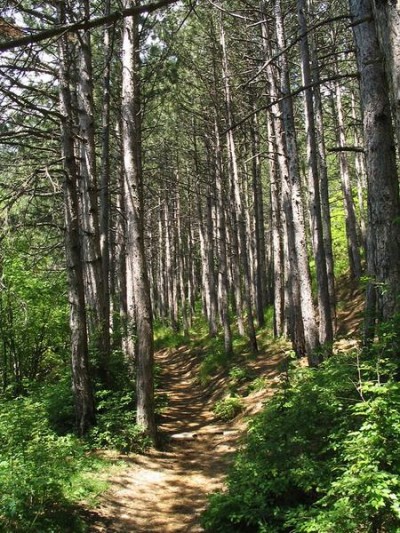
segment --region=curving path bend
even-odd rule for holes
[[[167,350],[156,353],[156,361],[163,369],[163,391],[168,396],[168,407],[162,416],[159,428],[162,436],[166,443],[162,450],[152,450],[145,455],[134,455],[124,458],[127,467],[110,479],[110,488],[103,496],[90,531],[94,533],[140,533],[201,532],[200,515],[206,506],[208,494],[221,488],[233,453],[239,446],[240,436],[246,428],[242,417],[229,425],[216,420],[212,410],[216,398],[220,397],[223,389],[223,378],[217,379],[211,388],[202,387],[196,380],[199,358],[184,347],[173,352]],[[258,370],[269,379],[276,380],[278,357],[269,357]],[[246,399],[248,414],[260,409],[265,398],[272,391],[265,391]]]

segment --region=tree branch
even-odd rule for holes
[[[228,131],[233,130],[240,126],[252,117],[262,111],[269,109],[283,101],[287,99],[298,95],[307,89],[332,81],[340,79],[349,78],[359,78],[359,72],[353,72],[353,73],[333,75],[323,79],[317,81],[305,86],[301,86],[295,90],[290,93],[283,96],[275,99],[271,101],[267,104],[261,106],[249,113],[241,119],[235,122],[232,126],[221,133],[221,136],[225,136]]]
[[[329,148],[326,150],[329,152],[351,152],[364,153],[364,148],[355,146],[337,146],[339,147],[335,147]]]
[[[74,23],[62,25],[47,29],[34,34],[27,35],[23,37],[0,43],[0,52],[9,50],[21,47],[40,42],[53,37],[57,37],[67,32],[72,32],[80,30],[87,30],[107,24],[116,22],[127,17],[143,13],[150,13],[177,2],[177,0],[161,0],[152,4],[141,6],[136,6],[112,13],[108,15],[91,19],[85,19]]]

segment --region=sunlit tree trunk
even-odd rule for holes
[[[218,126],[218,117],[216,117],[214,126],[215,138],[215,170],[217,213],[218,273],[218,289],[219,311],[224,333],[224,348],[227,355],[233,355],[232,334],[229,315],[228,284],[226,237],[225,195],[226,187],[224,187],[224,176],[222,166],[222,158],[220,138],[220,134]]]
[[[139,45],[138,16],[124,18],[122,52],[122,135],[126,216],[126,234],[127,276],[132,284],[133,300],[128,302],[130,322],[134,319],[136,335],[136,384],[137,406],[137,424],[155,441],[156,435],[156,427],[154,413],[153,352],[153,330],[150,291],[144,246],[143,195],[141,150],[141,111],[139,87]],[[127,8],[140,3],[125,0],[123,7]]]
[[[272,109],[268,116],[269,160],[270,186],[271,220],[271,229],[273,269],[273,293],[274,315],[274,336],[282,336],[284,332],[284,305],[285,301],[284,286],[284,264],[283,234],[285,227],[281,203],[281,187],[279,169],[277,159],[277,151],[276,136],[274,122],[273,112]]]
[[[215,190],[215,180],[213,176],[213,171],[211,167],[211,159],[208,155],[208,172],[209,176],[205,185],[204,221],[203,226],[205,245],[207,277],[209,287],[208,304],[208,312],[209,332],[211,336],[216,336],[218,329],[217,325],[218,313],[218,304],[217,300],[218,288],[218,279],[216,275],[215,268],[216,255],[215,252],[215,241],[214,237],[215,229],[215,219],[214,221],[216,191]]]
[[[318,158],[318,151],[315,122],[314,101],[312,86],[311,65],[311,60],[307,33],[306,4],[305,0],[297,0],[297,12],[300,30],[302,35],[300,42],[301,62],[304,91],[305,123],[307,146],[308,183],[309,193],[309,203],[311,218],[312,239],[316,265],[319,321],[319,337],[321,344],[332,343],[333,337],[333,332],[330,300],[323,233],[320,191],[320,182]]]
[[[294,322],[289,318],[294,312],[294,306],[290,305],[291,301],[289,283],[291,282],[290,269],[288,258],[288,234],[289,222],[286,218],[287,205],[285,208],[283,201],[283,181],[287,173],[287,167],[286,148],[284,144],[280,107],[276,104],[271,107],[268,112],[267,120],[269,155],[271,218],[273,274],[274,331],[276,336],[289,334],[289,324]],[[271,100],[278,99],[278,84],[276,71],[272,59],[271,33],[267,19],[266,2],[261,2],[260,6],[262,17],[261,32],[264,56],[268,64],[266,71],[267,87]]]
[[[254,220],[255,261],[256,265],[255,274],[255,304],[258,326],[262,328],[265,324],[264,312],[267,302],[266,271],[266,255],[264,214],[263,193],[261,170],[260,151],[259,125],[257,118],[257,114],[255,114],[250,127],[251,143],[252,169],[252,192]],[[253,110],[255,107],[255,101],[253,101]]]
[[[105,385],[108,385],[108,365],[110,346],[109,319],[109,307],[106,303],[100,246],[100,234],[99,221],[97,168],[95,138],[95,114],[93,98],[93,83],[91,39],[89,31],[80,31],[78,35],[79,43],[77,73],[77,97],[79,128],[78,144],[80,153],[79,165],[80,177],[80,210],[82,230],[81,234],[84,272],[85,280],[85,295],[90,339],[97,352],[99,376]],[[84,16],[89,18],[89,4],[88,0],[83,0],[80,7]]]
[[[178,331],[178,318],[177,295],[176,260],[175,218],[175,208],[174,201],[175,191],[171,189],[171,185],[166,182],[164,186],[164,197],[163,202],[165,249],[165,280],[168,303],[168,314],[171,326],[174,331]]]
[[[323,101],[321,87],[320,83],[321,79],[319,62],[318,57],[318,36],[314,31],[308,34],[309,39],[310,53],[312,72],[312,80],[315,85],[313,89],[314,112],[316,141],[317,145],[317,154],[318,172],[320,179],[320,196],[323,240],[325,255],[329,297],[333,329],[336,330],[336,297],[333,248],[332,240],[331,217],[329,191],[328,171],[326,157],[325,132],[325,127],[323,117]],[[313,1],[310,0],[308,5],[313,6]]]
[[[341,151],[338,154],[345,213],[346,231],[350,273],[351,277],[356,280],[360,279],[361,273],[361,260],[358,241],[356,213],[355,213],[350,176],[350,171],[347,156],[345,152]],[[334,83],[334,94],[335,98],[333,108],[336,125],[336,132],[338,147],[344,147],[346,144],[344,121],[342,105],[341,90],[340,84],[336,81]]]
[[[110,134],[111,112],[111,65],[113,49],[113,31],[111,26],[106,26],[104,30],[104,57],[102,117],[101,158],[100,205],[99,221],[100,235],[100,248],[102,264],[103,297],[104,313],[103,317],[104,323],[104,327],[101,332],[107,336],[104,340],[104,346],[106,353],[110,350],[110,325],[111,320],[110,311],[111,307],[110,284],[110,205],[111,201],[110,188],[111,173],[110,152]],[[110,6],[111,0],[105,0],[104,13],[107,16],[110,12]]]
[[[281,53],[280,63],[281,71],[281,95],[284,97],[281,102],[282,118],[285,135],[286,147],[286,152],[288,160],[288,174],[287,178],[289,198],[283,201],[290,202],[290,209],[287,213],[287,219],[293,223],[293,243],[291,243],[289,234],[289,249],[295,247],[291,257],[296,256],[297,270],[295,277],[296,289],[292,289],[293,295],[297,300],[295,291],[299,290],[300,300],[301,324],[295,323],[295,336],[303,330],[304,334],[305,352],[312,367],[319,363],[319,357],[315,350],[319,347],[319,338],[314,306],[312,296],[304,218],[300,176],[299,172],[297,146],[292,99],[290,95],[289,69],[285,52],[286,47],[282,13],[280,0],[276,0],[275,5],[276,35],[278,44],[278,48]]]
[[[164,223],[164,211],[165,207],[163,199],[160,194],[159,203],[160,207],[158,213],[158,244],[159,248],[158,265],[158,283],[159,287],[158,292],[158,308],[160,317],[164,319],[167,315],[167,304],[168,298],[167,294],[166,263],[166,238],[165,233],[167,229]]]
[[[126,218],[125,214],[126,210],[126,206],[124,190],[124,171],[123,166],[118,169],[117,197],[114,227],[114,253],[112,257],[113,271],[115,274],[114,283],[115,287],[114,300],[115,309],[113,327],[114,331],[118,331],[118,336],[114,338],[118,340],[118,347],[121,348],[125,356],[125,360],[128,366],[133,369],[133,359],[134,355],[133,340],[132,336],[128,334],[128,298],[127,294],[128,290],[127,277],[126,246],[126,233],[125,228]],[[122,138],[121,140],[121,151],[122,149]]]
[[[188,252],[187,237],[185,234],[184,230],[183,199],[183,192],[180,190],[177,197],[177,239],[179,244],[178,259],[179,266],[181,310],[183,330],[185,336],[189,335],[189,331],[190,325],[188,313],[189,313],[189,308],[187,294],[188,281],[187,270],[187,256]]]
[[[394,136],[392,128],[388,86],[386,80],[374,21],[372,17],[372,6],[370,0],[350,0],[350,9],[353,20],[353,26],[360,77],[361,101],[362,107],[368,189],[368,224],[367,247],[367,267],[370,280],[367,292],[367,307],[366,338],[372,338],[376,319],[390,319],[399,308],[400,266],[400,234],[399,229],[400,209],[398,179],[395,156]]]
[[[232,185],[234,212],[239,244],[239,258],[241,269],[241,275],[243,283],[243,291],[242,295],[244,307],[246,312],[246,327],[251,349],[256,354],[258,350],[254,324],[250,285],[250,273],[248,259],[245,218],[243,211],[242,196],[240,188],[240,181],[235,142],[232,129],[233,119],[232,115],[228,59],[226,45],[224,28],[221,24],[222,71],[224,84],[225,102],[228,126],[227,139],[228,154],[230,161],[231,181]]]

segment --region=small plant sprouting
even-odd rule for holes
[[[237,416],[243,409],[243,405],[242,401],[239,397],[235,396],[228,396],[216,402],[213,410],[217,418],[223,421],[227,422],[231,420]]]

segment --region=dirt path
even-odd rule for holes
[[[159,427],[166,444],[162,450],[154,450],[143,456],[132,456],[126,459],[126,469],[110,480],[111,488],[103,497],[100,506],[97,510],[98,517],[91,532],[146,532],[150,533],[187,532],[203,532],[199,522],[199,517],[206,504],[207,494],[221,488],[232,454],[237,448],[244,425],[243,421],[238,420],[230,424],[219,423],[213,415],[212,407],[222,388],[222,382],[215,382],[212,390],[206,390],[195,380],[198,359],[183,348],[172,353],[165,351],[157,353],[157,362],[163,369],[163,390],[168,396],[168,408],[163,416]],[[270,360],[262,371],[271,378],[276,375],[276,360]],[[263,399],[263,395],[247,400],[250,413],[261,406]]]

